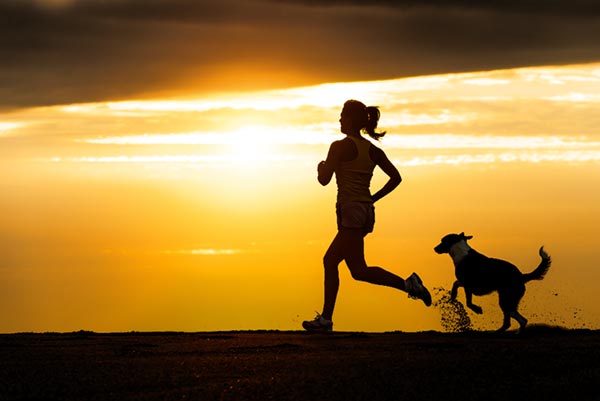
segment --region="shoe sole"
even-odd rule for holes
[[[331,333],[334,331],[331,329],[308,329],[304,328],[304,330],[308,333]]]
[[[312,328],[309,328],[307,327],[303,324],[302,326],[305,331],[313,333],[329,333],[333,332],[332,327]]]

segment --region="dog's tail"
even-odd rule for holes
[[[542,259],[540,263],[537,268],[533,271],[529,273],[524,274],[523,277],[525,283],[532,280],[539,280],[543,279],[545,275],[548,271],[551,264],[551,258],[544,250],[543,246],[539,249],[539,254]]]

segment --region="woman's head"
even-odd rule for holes
[[[358,132],[362,131],[378,141],[386,132],[375,133],[380,115],[379,109],[374,106],[367,106],[361,102],[356,100],[347,100],[344,104],[340,120],[342,132],[348,134],[352,132]]]

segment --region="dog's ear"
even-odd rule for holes
[[[461,232],[460,237],[464,239],[465,240],[469,240],[473,238],[473,236],[465,236],[464,232]]]

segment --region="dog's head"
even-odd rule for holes
[[[466,236],[463,232],[459,234],[449,234],[443,237],[440,243],[434,249],[435,252],[439,254],[449,253],[452,246],[460,242],[461,241],[465,241],[469,240],[473,238],[472,236]]]

